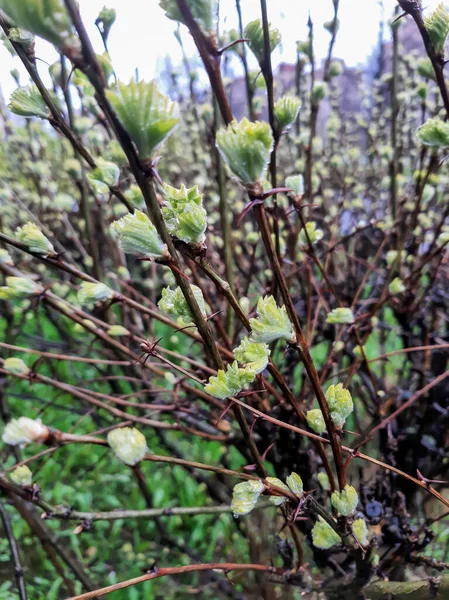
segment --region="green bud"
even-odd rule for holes
[[[256,343],[251,341],[248,337],[244,337],[238,347],[233,350],[234,358],[240,363],[244,364],[252,369],[256,373],[258,374],[263,372],[267,366],[270,354],[270,350],[267,344],[263,343]]]
[[[103,302],[110,299],[114,298],[115,294],[108,286],[102,283],[83,282],[80,287],[77,297],[79,302],[83,305],[89,305],[94,304],[98,302]]]
[[[322,434],[326,429],[324,418],[321,409],[312,409],[307,412],[306,417],[307,422],[310,428],[318,434]]]
[[[250,367],[239,368],[237,361],[235,361],[230,366],[229,364],[226,371],[220,369],[218,372],[216,377],[214,376],[210,377],[208,383],[204,388],[207,393],[219,399],[225,399],[236,395],[254,381],[256,374]]]
[[[449,123],[436,119],[430,119],[417,129],[417,136],[421,142],[425,145],[433,147],[445,147],[449,146]]]
[[[315,244],[321,240],[325,236],[322,230],[318,228],[316,222],[310,221],[304,225],[311,243]],[[308,245],[307,237],[304,229],[302,229],[299,236],[299,243],[304,246]]]
[[[290,492],[290,488],[279,479],[274,477],[266,477],[266,481],[271,484],[286,491]],[[285,503],[289,498],[285,496],[276,496],[274,495],[269,497],[269,501],[276,506],[279,506]]]
[[[222,128],[217,132],[216,141],[220,152],[232,173],[245,184],[253,184],[263,180],[273,147],[273,138],[269,124],[261,121],[251,122],[244,118],[238,123],[235,119],[226,129]]]
[[[337,428],[341,428],[343,425],[346,419],[353,411],[353,402],[349,390],[343,388],[343,384],[339,383],[339,384],[330,386],[326,393],[326,399],[331,415],[333,421]]]
[[[344,70],[343,66],[340,61],[332,61],[329,67],[329,76],[332,77],[337,77],[343,74]]]
[[[130,333],[127,329],[120,325],[113,325],[107,330],[108,335],[115,337],[124,336],[130,335]]]
[[[368,536],[368,529],[365,520],[361,518],[354,520],[352,526],[352,530],[359,543],[363,546],[365,546],[369,543]]]
[[[128,465],[133,466],[141,462],[148,450],[146,440],[143,434],[135,428],[124,427],[115,429],[109,432],[107,438],[108,443],[119,460]]]
[[[331,497],[331,501],[332,505],[340,514],[344,516],[348,516],[352,514],[356,509],[358,504],[358,494],[353,486],[346,485],[340,493],[336,490],[332,493]]]
[[[21,465],[15,469],[10,473],[10,477],[11,481],[17,485],[22,486],[30,486],[32,483],[32,473],[30,469],[29,469],[27,465]]]
[[[141,158],[152,158],[154,151],[170,134],[178,122],[177,111],[177,105],[158,91],[155,81],[148,83],[143,81],[137,82],[132,78],[128,85],[119,82],[115,91],[107,90],[106,95],[117,115],[138,149]]]
[[[2,263],[11,266],[14,264],[11,257],[9,253],[6,249],[0,248],[0,263]]]
[[[10,111],[17,115],[25,117],[37,117],[43,119],[49,119],[50,113],[40,93],[35,85],[30,85],[25,87],[21,87],[17,89],[12,93],[8,107]]]
[[[294,175],[286,178],[285,183],[285,187],[293,190],[293,193],[298,196],[302,196],[304,193],[304,179],[302,175]]]
[[[317,104],[323,100],[326,96],[328,92],[328,87],[326,83],[324,82],[316,82],[313,87],[311,94],[311,99],[313,104]]]
[[[6,300],[23,299],[41,292],[42,288],[31,279],[23,277],[6,277],[6,286],[0,288],[0,300]]]
[[[286,478],[286,483],[289,488],[296,496],[301,497],[303,493],[303,482],[301,477],[297,473],[293,472]]]
[[[297,119],[301,105],[301,101],[295,97],[286,95],[274,104],[274,117],[277,131],[280,133],[287,131]]]
[[[344,307],[340,307],[332,310],[328,315],[325,322],[332,324],[350,324],[354,323],[354,316],[353,311],[349,308]]]
[[[320,471],[317,475],[317,477],[318,481],[323,489],[323,490],[328,491],[330,490],[330,483],[328,475],[324,471]]]
[[[257,306],[257,313],[258,317],[250,319],[251,332],[250,341],[258,343],[270,343],[279,339],[283,339],[290,343],[295,341],[292,325],[287,314],[285,306],[278,307],[273,296],[266,296],[259,299]]]
[[[49,433],[48,427],[42,424],[41,420],[37,419],[36,420],[26,417],[21,417],[17,419],[14,419],[7,423],[3,431],[2,440],[7,445],[24,447],[30,443],[43,443],[48,439]]]
[[[65,8],[62,0],[0,0],[0,7],[17,26],[26,30],[50,42],[62,50],[70,51],[72,53],[80,49],[80,43],[74,32],[71,20]]]
[[[446,11],[442,3],[441,2],[430,16],[424,18],[424,24],[436,53],[441,55],[444,54],[444,50],[447,37],[449,33],[449,15]]]
[[[406,291],[406,287],[403,282],[401,278],[395,277],[389,285],[389,290],[392,295],[396,295],[404,293]]]
[[[55,254],[54,248],[52,244],[34,223],[28,222],[22,227],[18,227],[16,231],[16,239],[27,246],[30,251],[45,256]]]
[[[207,225],[207,213],[203,206],[203,194],[200,194],[197,186],[187,189],[183,183],[179,190],[164,184],[165,197],[164,206],[162,210],[165,221],[170,234],[187,243],[203,244],[205,240],[205,232]]]
[[[146,215],[137,209],[133,214],[129,214],[119,220],[112,223],[111,227],[118,237],[121,247],[125,253],[140,255],[147,258],[168,258],[168,251],[166,246],[160,238],[155,227]]]
[[[107,40],[111,29],[116,20],[116,10],[112,8],[108,8],[105,6],[101,10],[95,22],[98,25],[102,25],[102,31],[103,37]]]
[[[259,497],[264,489],[264,484],[259,480],[248,480],[235,485],[233,489],[233,495],[231,505],[233,511],[234,517],[238,518],[240,516],[246,515],[252,511],[256,505]]]
[[[248,45],[260,64],[263,62],[265,53],[264,38],[263,26],[261,19],[257,19],[248,23],[245,28],[243,37],[248,40]],[[273,27],[269,23],[269,31],[270,51],[273,52],[277,46],[281,43],[282,37],[280,32],[277,28]]]
[[[428,84],[421,82],[416,89],[416,92],[417,96],[423,100],[425,100],[427,98],[428,90]]]
[[[186,324],[192,323],[193,317],[187,302],[180,287],[177,287],[174,291],[169,287],[162,289],[162,297],[158,303],[160,310],[167,314],[180,318],[183,323]],[[204,318],[207,316],[206,307],[203,295],[201,289],[194,285],[190,285],[191,289],[198,305]]]
[[[341,538],[329,524],[320,516],[319,516],[312,530],[312,540],[314,546],[320,549],[329,549],[334,546],[341,542]]]
[[[338,18],[335,18],[331,20],[324,23],[323,24],[324,29],[330,33],[335,33],[339,30],[340,23]]]
[[[428,79],[435,80],[436,78],[432,63],[429,58],[425,57],[418,61],[417,66],[417,70],[418,74],[424,78]]]
[[[30,371],[30,370],[22,359],[14,357],[11,357],[4,360],[3,369],[12,374],[19,375],[27,375]]]

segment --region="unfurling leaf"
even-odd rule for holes
[[[326,401],[329,407],[331,417],[336,427],[340,429],[344,424],[346,419],[352,412],[354,407],[352,398],[349,390],[343,388],[343,383],[338,383],[340,384],[330,386],[326,393]]]
[[[270,352],[268,345],[264,343],[258,343],[251,341],[249,337],[244,337],[238,347],[234,349],[233,353],[236,360],[240,363],[245,365],[253,370],[258,374],[264,371],[268,363]]]
[[[261,121],[251,122],[244,118],[240,122],[232,121],[227,128],[221,128],[217,133],[216,139],[218,148],[220,152],[232,173],[245,184],[253,184],[263,179],[270,157],[273,146],[273,138],[269,124]]]
[[[436,53],[439,54],[443,54],[446,41],[449,31],[449,15],[445,9],[443,3],[440,3],[435,10],[430,16],[424,18],[424,24]]]
[[[250,340],[257,343],[270,343],[279,339],[283,339],[288,342],[293,342],[295,338],[292,325],[287,314],[285,306],[278,307],[273,296],[267,296],[259,299],[257,306],[257,313],[258,317],[250,319],[251,333]]]
[[[244,30],[244,38],[249,40],[248,45],[260,64],[263,62],[265,53],[263,25],[261,19],[256,19],[247,24]],[[269,32],[270,50],[272,53],[281,42],[282,38],[280,31],[269,23]]]
[[[164,189],[165,194],[164,203],[162,210],[165,221],[170,234],[187,243],[199,244],[205,242],[205,232],[207,225],[207,213],[203,206],[203,194],[200,194],[197,186],[187,189],[183,183],[179,190],[165,184]]]
[[[297,473],[293,472],[286,478],[286,483],[289,488],[296,496],[301,497],[303,493],[303,482],[301,477]]]
[[[334,546],[341,542],[341,538],[329,524],[320,516],[319,516],[312,530],[312,540],[314,546],[320,549],[329,549]]]
[[[356,509],[358,504],[358,495],[354,487],[347,484],[341,492],[339,492],[336,490],[332,493],[331,497],[331,501],[332,505],[338,512],[344,516],[348,516],[352,514]]]
[[[233,495],[231,505],[233,511],[234,517],[238,518],[240,516],[246,515],[252,511],[256,505],[260,495],[264,489],[264,484],[259,480],[249,480],[235,485],[233,489]]]
[[[103,283],[83,282],[81,285],[77,295],[79,302],[83,305],[90,305],[94,304],[98,302],[103,302],[110,299],[114,298],[115,294],[107,285]]]
[[[189,306],[180,287],[178,287],[174,290],[168,287],[162,290],[162,297],[158,303],[160,310],[167,314],[180,318],[183,323],[186,324],[192,323],[193,317]],[[194,285],[190,285],[191,289],[197,303],[204,318],[207,316],[205,301],[203,294],[200,288]]]
[[[430,119],[417,129],[417,135],[421,142],[425,145],[433,147],[439,147],[443,148],[449,146],[449,123],[436,119]]]
[[[323,415],[321,409],[312,409],[307,412],[306,416],[307,422],[310,428],[318,434],[322,434],[325,431],[326,427]]]
[[[30,252],[33,252],[44,256],[51,255],[55,253],[53,245],[34,223],[28,222],[22,227],[18,227],[16,231],[16,239],[20,242],[27,246]]]
[[[160,238],[155,227],[146,215],[138,210],[135,210],[135,212],[127,215],[111,224],[111,227],[118,237],[121,247],[125,253],[134,254],[149,258],[168,258],[168,253],[167,248]]]
[[[217,376],[210,377],[209,380],[204,389],[208,394],[220,399],[225,399],[236,395],[254,381],[257,373],[249,367],[240,368],[237,361],[234,362],[228,366],[225,372],[223,369],[218,370]]]
[[[274,115],[277,131],[280,133],[287,131],[297,119],[301,105],[301,101],[297,97],[287,95],[276,102],[274,106]]]
[[[358,541],[362,546],[366,546],[369,542],[368,537],[368,529],[365,520],[361,518],[354,520],[352,527],[353,532]]]
[[[128,85],[119,81],[116,91],[106,90],[107,97],[123,125],[137,147],[141,158],[152,158],[154,151],[171,133],[178,122],[177,105],[158,91],[155,81],[147,83],[143,81],[137,82],[133,78]]]

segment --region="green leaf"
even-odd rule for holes
[[[138,149],[141,158],[152,158],[155,150],[172,132],[178,122],[177,111],[177,105],[158,91],[155,81],[147,83],[143,81],[137,82],[133,78],[129,84],[119,82],[115,91],[107,90],[106,95],[117,115]]]
[[[430,119],[417,129],[417,135],[421,142],[425,145],[433,147],[445,147],[449,146],[449,123],[436,119]]]
[[[79,41],[74,32],[70,18],[63,4],[62,0],[0,0],[0,9],[4,10],[7,15],[17,26],[45,39],[59,48],[64,49],[78,50],[80,46]]]
[[[103,283],[83,282],[81,285],[77,295],[79,302],[83,305],[89,305],[94,304],[98,302],[103,302],[109,299],[112,299],[115,295],[114,291],[109,288],[108,286]]]
[[[17,89],[12,93],[8,107],[9,110],[15,114],[26,117],[37,117],[43,119],[48,119],[50,116],[50,112],[45,103],[40,93],[35,85],[30,85],[26,87],[21,87]]]

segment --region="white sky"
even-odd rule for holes
[[[163,66],[165,57],[169,55],[174,65],[178,65],[180,60],[180,49],[173,35],[176,24],[165,17],[156,0],[79,0],[81,11],[96,48],[102,52],[100,36],[94,24],[95,19],[105,3],[117,10],[117,20],[110,35],[109,46],[114,66],[119,78],[126,80],[132,76],[137,66],[141,79],[152,79]],[[295,40],[307,38],[307,21],[309,10],[315,25],[316,51],[319,58],[325,55],[330,35],[321,26],[332,17],[332,0],[268,0],[269,19],[282,31],[283,44],[273,55],[274,64],[282,61],[295,62]],[[341,25],[333,55],[342,58],[350,65],[361,64],[376,45],[381,9],[379,0],[340,0],[340,19]],[[12,59],[2,43],[0,49],[0,83],[6,100],[16,86],[9,73],[14,66],[23,74],[19,59]],[[226,29],[237,27],[235,0],[220,0],[220,11]],[[260,0],[241,0],[244,23],[260,16]],[[47,43],[39,41],[37,47],[37,56],[51,64],[56,58],[56,54]],[[183,40],[190,56],[198,56],[188,33],[183,26]],[[383,0],[385,18],[389,18],[396,4],[396,0]],[[436,6],[440,0],[426,0],[425,5],[429,8]],[[43,76],[48,68],[41,62],[40,69]],[[25,73],[20,83],[27,84]]]

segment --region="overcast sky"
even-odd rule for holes
[[[106,0],[106,6],[116,8],[117,19],[110,36],[109,48],[116,72],[121,79],[129,80],[137,66],[141,78],[152,79],[163,67],[167,54],[175,65],[179,64],[180,49],[173,35],[176,24],[166,18],[157,0]],[[272,55],[275,63],[295,60],[295,41],[307,37],[307,21],[309,10],[315,24],[316,36],[316,50],[318,57],[324,57],[330,36],[321,25],[332,17],[332,0],[268,0],[269,20],[281,30],[283,37],[282,46]],[[333,55],[343,58],[350,65],[361,64],[376,45],[381,9],[379,0],[340,0],[340,17],[341,25]],[[93,22],[104,5],[105,0],[79,0],[82,13],[96,47],[101,52],[101,40]],[[0,84],[7,100],[15,85],[9,73],[11,68],[16,67],[22,72],[18,59],[12,59],[4,47],[0,44]],[[225,28],[237,27],[235,0],[220,0],[220,10]],[[244,22],[260,17],[260,0],[241,0]],[[48,44],[39,41],[36,54],[43,60],[50,63],[56,59],[56,55]],[[385,18],[389,18],[396,4],[396,0],[383,0]],[[197,54],[186,30],[183,35],[186,48],[193,57]],[[438,4],[438,0],[426,0],[425,5],[430,9]],[[47,69],[45,63],[39,63],[43,76]],[[22,84],[28,83],[24,74]]]

